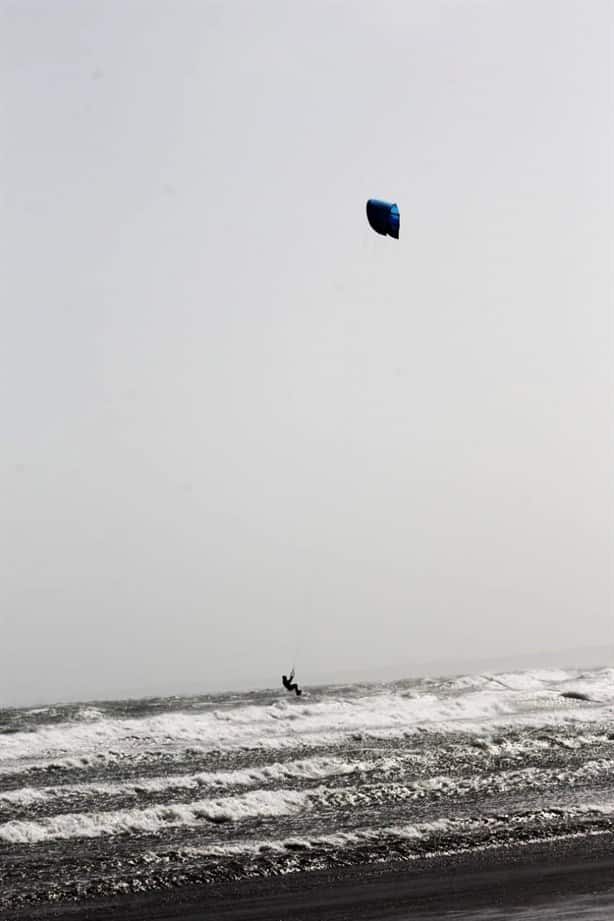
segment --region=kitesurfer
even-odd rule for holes
[[[295,672],[293,667],[289,676],[282,675],[282,683],[285,689],[290,692],[295,691],[296,696],[300,696],[302,692],[297,683],[293,682]]]

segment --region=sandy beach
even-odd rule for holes
[[[586,839],[572,839],[548,844],[540,843],[520,849],[492,849],[484,852],[324,872],[299,873],[268,880],[245,880],[230,884],[188,888],[137,897],[128,896],[72,908],[45,907],[11,914],[15,921],[156,921],[335,921],[424,921],[443,918],[453,921],[495,921],[503,918],[568,921],[605,921],[614,917],[614,834],[605,834]]]

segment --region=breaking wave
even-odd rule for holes
[[[466,850],[526,845],[530,841],[601,834],[614,829],[611,777],[614,771],[614,669],[586,671],[539,670],[313,689],[298,700],[273,692],[64,705],[0,712],[0,857],[3,869],[0,910],[37,902],[82,901],[99,896],[192,883],[202,885],[216,881],[389,860],[411,860]],[[36,862],[35,878],[27,869]]]

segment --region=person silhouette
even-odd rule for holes
[[[293,667],[289,676],[282,675],[282,683],[285,689],[290,692],[294,691],[296,694],[296,696],[300,696],[302,692],[297,683],[293,682],[295,671]]]

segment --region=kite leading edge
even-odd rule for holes
[[[382,235],[387,235],[397,239],[399,238],[400,226],[400,212],[396,203],[392,203],[376,199],[369,199],[366,206],[367,216],[369,223],[373,230]]]

